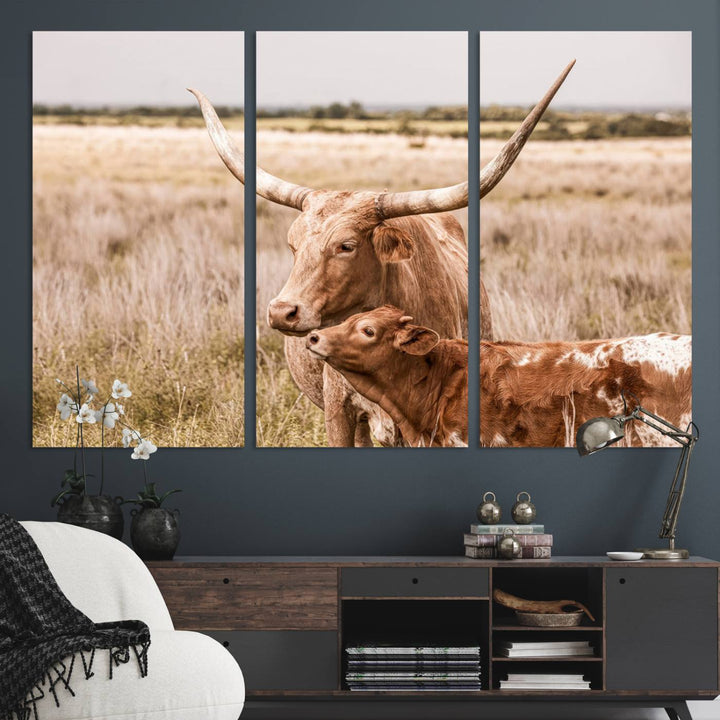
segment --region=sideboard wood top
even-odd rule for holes
[[[350,567],[395,566],[418,567],[426,566],[443,567],[671,567],[675,568],[700,567],[720,567],[720,562],[702,557],[692,556],[686,560],[661,560],[615,561],[603,556],[556,556],[549,559],[535,560],[491,560],[473,559],[462,556],[228,556],[219,555],[215,556],[179,556],[170,561],[151,561],[146,564],[152,568],[190,566],[205,566],[211,564],[222,566],[237,565],[265,565],[280,564],[298,567],[307,566]]]

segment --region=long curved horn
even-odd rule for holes
[[[226,166],[235,177],[243,183],[245,179],[244,156],[235,145],[218,117],[214,108],[206,96],[198,90],[187,88],[198,100],[209,134],[216,150]],[[257,166],[256,171],[256,190],[257,194],[273,202],[302,210],[303,202],[312,189],[294,184],[272,175]]]
[[[464,182],[450,187],[426,190],[381,194],[376,201],[376,208],[381,218],[388,218],[453,210],[468,206],[468,183]],[[541,99],[526,117],[520,126],[492,160],[480,172],[480,198],[484,197],[497,185],[513,164],[523,147],[558,90],[575,64],[575,60],[572,60]]]

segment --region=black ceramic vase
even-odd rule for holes
[[[162,508],[145,507],[139,510],[134,508],[131,512],[132,517],[131,526],[131,538],[132,546],[142,560],[168,560],[172,559],[178,546],[180,538],[179,521],[179,510],[170,511]]]
[[[58,521],[94,530],[111,536],[119,540],[123,537],[124,526],[124,517],[121,509],[122,497],[113,498],[107,495],[96,496],[86,495],[82,496],[71,495],[63,498],[58,510],[57,517]]]

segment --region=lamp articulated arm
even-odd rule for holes
[[[679,513],[684,495],[690,459],[695,444],[699,438],[699,432],[697,426],[691,422],[687,430],[683,431],[662,418],[645,409],[641,405],[637,405],[630,415],[618,419],[623,423],[629,420],[639,420],[663,435],[672,438],[682,446],[681,454],[678,461],[668,497],[665,511],[661,523],[660,538],[669,540],[670,549],[675,550],[675,539]]]

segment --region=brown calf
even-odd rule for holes
[[[515,342],[482,342],[480,352],[481,417],[481,446],[573,446],[578,427],[591,417],[621,414],[623,410],[622,391],[633,394],[644,407],[682,428],[689,422],[691,407],[691,342],[689,337],[660,333],[652,335],[600,341],[519,343]],[[385,306],[350,317],[340,325],[312,332],[305,342],[311,353],[339,371],[358,392],[384,409],[398,425],[405,444],[413,446],[453,446],[467,443],[467,380],[468,374],[467,343],[462,340],[440,340],[436,331],[410,323],[412,319],[393,306]],[[636,446],[669,445],[673,442],[637,422],[627,428],[625,444]]]
[[[379,405],[398,425],[404,444],[412,446],[452,446],[468,444],[467,389],[468,357],[467,342],[463,340],[441,340],[434,330],[409,323],[413,319],[396,308],[386,305],[367,312],[354,315],[339,325],[312,332],[307,337],[306,346],[314,356],[321,359],[340,372],[360,394]]]

